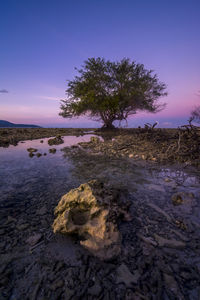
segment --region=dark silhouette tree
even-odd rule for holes
[[[193,109],[193,112],[192,110],[189,120],[190,125],[193,121],[197,123],[200,123],[200,106],[197,106],[197,107]]]
[[[135,114],[138,111],[146,111],[154,113],[159,111],[164,108],[165,104],[158,104],[157,100],[162,96],[167,95],[166,91],[166,85],[158,80],[157,75],[153,74],[153,70],[146,70],[142,64],[136,64],[135,62],[128,59],[123,59],[118,62],[107,61],[102,58],[89,58],[84,64],[80,70],[76,69],[80,76],[75,76],[74,80],[68,81],[68,86],[66,91],[67,99],[61,101],[61,110],[59,114],[66,118],[76,117],[85,114],[95,120],[103,122],[103,127],[108,128],[113,128],[113,122],[117,120],[120,122],[123,120],[127,120],[128,116]]]

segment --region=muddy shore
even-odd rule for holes
[[[90,142],[85,142],[69,147],[63,147],[62,153],[63,157],[71,162],[70,181],[58,186],[55,179],[60,176],[55,173],[55,178],[40,177],[41,169],[38,175],[27,178],[27,182],[16,184],[10,192],[1,194],[0,213],[0,257],[1,261],[0,272],[0,299],[41,299],[123,299],[172,300],[176,299],[199,300],[200,292],[200,236],[199,232],[200,224],[200,180],[198,170],[195,166],[190,166],[190,152],[186,161],[175,164],[173,160],[166,161],[159,159],[161,151],[158,145],[152,148],[160,133],[156,134],[155,140],[150,139],[143,150],[141,142],[137,151],[136,135],[139,134],[130,131],[127,136],[127,131],[122,134],[118,131],[107,134],[97,132],[102,138],[93,137]],[[63,194],[85,182],[92,179],[97,179],[118,188],[131,204],[130,209],[132,220],[128,222],[119,222],[118,227],[122,236],[122,247],[120,255],[111,261],[101,261],[80,246],[77,236],[72,238],[53,234],[52,227],[54,219],[54,209]],[[184,201],[178,204],[173,202],[174,196],[178,193],[183,193]],[[170,135],[174,137],[172,145],[177,146],[177,132],[173,129]],[[46,156],[30,158],[42,163]],[[149,159],[143,157],[149,150]],[[161,145],[166,143],[163,137]]]

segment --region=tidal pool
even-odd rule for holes
[[[48,138],[19,142],[17,146],[13,146],[11,145],[7,148],[0,147],[0,203],[5,201],[9,202],[9,198],[15,201],[21,200],[28,195],[29,198],[35,194],[46,193],[53,190],[54,194],[58,191],[58,195],[65,192],[74,184],[70,175],[71,162],[66,158],[64,158],[61,149],[64,147],[73,145],[82,142],[88,142],[93,135],[89,134],[87,135],[78,137],[74,136],[65,136],[63,144],[52,146],[48,145]],[[36,153],[42,153],[40,157],[35,156],[31,158],[26,148],[34,148],[38,149]],[[49,153],[49,149],[56,148],[56,154]],[[47,155],[43,156],[45,152]]]
[[[100,155],[93,155],[78,148],[68,149],[60,151],[65,147],[88,141],[94,135],[89,134],[80,137],[66,136],[63,144],[50,147],[48,143],[48,138],[29,141],[22,142],[17,145],[6,148],[0,148],[0,228],[1,239],[0,246],[0,258],[2,265],[0,272],[0,283],[3,282],[2,294],[5,299],[28,299],[27,295],[35,295],[32,299],[36,299],[37,294],[39,299],[65,299],[66,293],[71,293],[81,299],[90,299],[82,296],[89,293],[89,287],[94,278],[98,279],[99,290],[102,294],[104,299],[124,299],[129,286],[123,285],[119,291],[119,269],[125,265],[137,280],[132,287],[138,289],[142,299],[172,299],[198,299],[200,282],[200,237],[199,233],[200,223],[200,189],[199,174],[194,170],[186,170],[181,166],[166,166],[151,164],[145,161],[136,161],[130,158],[111,158]],[[132,217],[132,221],[120,223],[119,228],[122,237],[121,254],[114,263],[100,262],[86,252],[76,241],[53,234],[52,225],[54,218],[54,209],[63,194],[85,182],[92,179],[99,179],[109,183],[119,188],[126,200],[131,201],[130,213]],[[172,202],[173,193],[189,193],[188,201],[175,207]],[[42,238],[34,247],[30,247],[26,240],[38,233]],[[43,156],[30,158],[27,148],[36,148]],[[126,274],[122,274],[121,280],[126,284]],[[56,154],[49,153],[50,148],[56,148]],[[138,295],[134,294],[131,299],[136,299]]]

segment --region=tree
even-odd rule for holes
[[[191,115],[189,119],[189,122],[191,125],[192,121],[193,121],[197,123],[200,123],[200,106],[197,106],[196,109],[195,107],[191,113]]]
[[[80,70],[76,69],[80,76],[75,76],[74,80],[68,81],[68,87],[66,91],[67,99],[61,101],[61,111],[59,114],[64,117],[69,118],[75,117],[84,114],[95,120],[103,122],[103,127],[108,128],[113,128],[113,122],[117,120],[120,122],[123,120],[127,120],[128,116],[135,114],[138,110],[143,111],[156,112],[164,108],[165,104],[159,105],[156,101],[162,96],[168,95],[165,91],[166,87],[164,83],[159,82],[157,75],[153,75],[153,70],[146,70],[142,64],[136,64],[135,62],[125,58],[118,62],[107,61],[102,58],[88,58]]]

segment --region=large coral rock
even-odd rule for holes
[[[81,185],[77,188],[72,190],[63,196],[55,209],[56,218],[53,224],[53,229],[54,233],[71,234],[77,234],[81,239],[80,243],[95,255],[101,259],[109,259],[115,257],[120,253],[121,245],[121,237],[117,227],[116,220],[122,214],[127,218],[127,212],[117,205],[118,194],[111,189],[106,188],[103,184],[94,180]]]

